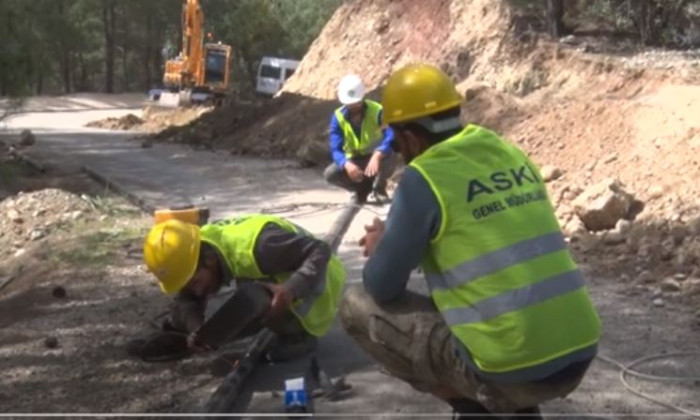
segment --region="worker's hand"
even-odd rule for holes
[[[360,240],[359,245],[364,247],[364,251],[363,253],[366,258],[372,255],[376,247],[384,232],[385,228],[384,224],[379,218],[375,218],[372,225],[365,225],[366,235]]]
[[[187,343],[189,350],[193,353],[200,353],[212,350],[209,346],[203,343],[198,339],[196,331],[192,331],[187,338]]]
[[[381,152],[375,151],[372,156],[367,166],[366,166],[364,174],[368,177],[374,177],[378,173],[380,165],[381,160],[383,156]]]
[[[294,294],[287,286],[278,284],[266,283],[262,283],[272,294],[272,299],[269,307],[264,317],[266,322],[277,318],[290,308],[295,298]]]
[[[348,175],[351,180],[356,183],[360,183],[363,179],[363,172],[358,165],[349,161],[345,163],[344,168]]]

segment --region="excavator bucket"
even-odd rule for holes
[[[212,98],[212,95],[205,93],[195,93],[189,90],[177,92],[172,92],[165,90],[154,89],[149,92],[149,97],[153,105],[154,105],[166,108],[171,108],[186,107],[191,105],[194,103],[205,103]]]
[[[181,106],[181,101],[180,94],[178,93],[167,92],[163,92],[160,96],[157,101],[157,105],[162,107],[175,108]]]

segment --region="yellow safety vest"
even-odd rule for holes
[[[421,264],[434,302],[454,335],[464,347],[476,368],[487,374],[501,374],[534,367],[596,345],[600,336],[600,320],[591,302],[581,273],[570,254],[538,169],[523,152],[494,133],[479,126],[470,125],[457,135],[431,147],[410,163],[426,179],[438,200],[441,210],[441,224],[438,234],[432,240]]]
[[[261,271],[254,256],[254,251],[257,238],[265,225],[272,222],[287,231],[312,236],[302,228],[281,218],[267,215],[246,215],[203,226],[201,230],[202,240],[216,248],[223,258],[233,277],[239,280],[257,280],[267,278]],[[306,330],[314,336],[322,336],[328,331],[334,320],[345,281],[346,275],[345,268],[335,254],[328,262],[325,279],[307,298],[296,300],[291,309]],[[272,277],[279,284],[284,283],[292,273],[281,273]]]
[[[344,136],[343,150],[347,158],[351,158],[370,154],[381,142],[383,135],[379,122],[379,115],[382,109],[379,103],[369,100],[365,100],[366,109],[361,126],[360,138],[357,137],[350,123],[345,117],[343,113],[344,107],[340,107],[335,111],[335,115]]]

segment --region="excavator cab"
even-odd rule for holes
[[[230,56],[232,47],[218,43],[220,44],[205,44],[204,51],[205,60],[204,67],[204,79],[203,84],[210,87],[214,90],[225,89],[228,84]]]

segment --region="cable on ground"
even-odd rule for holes
[[[648,374],[643,373],[633,369],[636,366],[656,360],[673,358],[677,357],[700,356],[700,352],[677,352],[643,357],[632,362],[626,366],[619,362],[607,356],[599,355],[596,358],[620,368],[619,378],[623,385],[628,391],[637,396],[648,401],[674,411],[696,418],[700,418],[700,412],[694,412],[673,404],[662,401],[635,389],[627,382],[626,375],[657,382],[693,382],[700,381],[700,377],[696,376],[690,376],[686,377],[678,376],[667,376]]]

